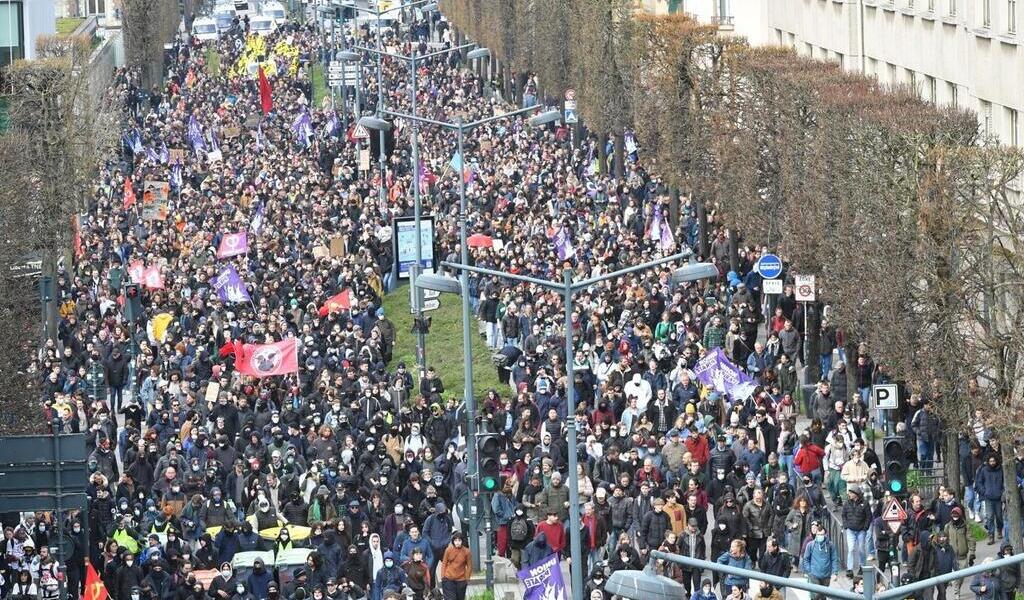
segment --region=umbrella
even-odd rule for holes
[[[467,239],[468,247],[489,248],[493,246],[493,240],[491,237],[481,234],[474,234]]]

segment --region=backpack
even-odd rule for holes
[[[509,536],[511,541],[516,542],[523,542],[527,540],[529,531],[527,522],[523,519],[514,519],[509,526]]]

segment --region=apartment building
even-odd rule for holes
[[[645,10],[662,13],[681,10],[749,38],[751,43],[783,45],[817,59],[835,61],[848,70],[876,77],[882,82],[912,86],[922,98],[939,104],[975,109],[982,127],[1006,144],[1021,145],[1024,138],[1024,0],[677,0],[642,0]]]

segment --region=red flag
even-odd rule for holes
[[[351,293],[348,288],[328,299],[325,303],[319,310],[319,316],[324,317],[331,313],[341,310],[347,310],[351,308]]]
[[[261,105],[264,115],[268,114],[273,109],[272,98],[272,90],[268,79],[261,64],[258,70],[258,81]]]
[[[136,195],[134,191],[132,181],[130,177],[127,177],[124,182],[123,195],[123,205],[124,209],[127,209],[134,205],[136,201]]]
[[[257,345],[245,344],[242,357],[238,358],[237,351],[235,366],[241,374],[259,377],[264,377],[294,373],[298,371],[296,338],[290,338],[273,344]]]
[[[90,561],[86,561],[87,571],[84,598],[86,600],[107,600],[109,596],[104,584],[96,571]]]

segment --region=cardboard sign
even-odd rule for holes
[[[142,218],[147,221],[154,220],[166,220],[169,212],[168,206],[170,189],[169,182],[154,180],[146,180],[143,186],[142,209]]]
[[[185,151],[182,149],[169,149],[169,164],[184,164]]]
[[[330,249],[326,246],[321,245],[313,248],[313,251],[312,251],[314,258],[325,258],[330,256]]]
[[[233,126],[223,128],[222,132],[222,136],[226,139],[237,138],[240,134],[242,130],[238,127]]]
[[[205,394],[205,400],[209,403],[215,403],[218,399],[220,388],[219,382],[214,381],[210,381],[207,386]]]
[[[361,149],[359,155],[359,167],[358,167],[360,171],[369,171],[370,166],[370,153],[369,149]]]
[[[346,240],[345,236],[338,236],[330,239],[330,257],[344,257],[346,253]]]
[[[221,162],[223,159],[221,150],[215,150],[217,151],[208,152],[206,156],[208,163],[212,165],[213,164]]]

